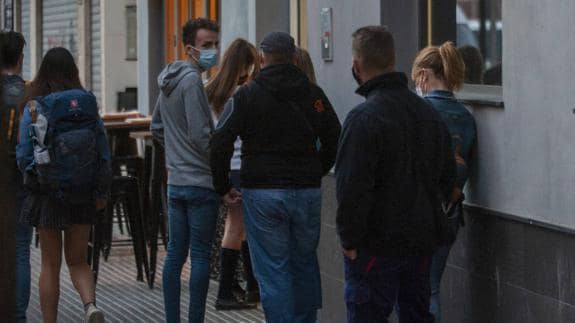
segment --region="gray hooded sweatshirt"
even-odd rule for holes
[[[151,125],[151,130],[154,138],[163,143],[165,150],[168,184],[179,186],[194,186],[213,189],[209,157],[209,140],[214,129],[207,97],[204,89],[200,69],[186,61],[177,61],[166,66],[157,79],[161,92],[156,103]]]

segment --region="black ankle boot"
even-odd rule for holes
[[[246,292],[245,301],[250,304],[254,304],[260,301],[259,289],[258,284],[253,273],[253,272],[249,250],[249,247],[247,241],[242,242],[242,255],[245,274],[246,284]]]
[[[252,308],[254,306],[244,302],[233,293],[235,269],[239,255],[239,251],[237,250],[222,248],[220,256],[220,281],[217,299],[215,303],[215,308],[218,310],[228,310]]]

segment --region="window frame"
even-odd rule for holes
[[[137,61],[138,59],[137,31],[137,5],[128,5],[124,8],[126,9],[125,15],[126,21],[126,61]],[[132,25],[130,23],[130,19],[133,19],[134,21]],[[133,54],[131,54],[131,49],[133,49]],[[132,30],[129,28],[131,27],[135,28]]]
[[[458,46],[460,45],[456,43],[457,37],[457,27],[456,12],[457,0],[446,0],[442,1],[424,0],[420,0],[420,48],[432,45],[440,44],[448,40],[453,41]],[[487,106],[491,107],[504,108],[503,91],[505,76],[504,70],[502,70],[502,85],[492,85],[465,83],[463,87],[456,93],[456,97],[465,104],[469,104],[475,106]],[[502,31],[501,45],[502,55],[501,59],[503,67],[504,58],[503,54],[504,42],[503,32]],[[505,25],[503,21],[504,17],[502,15],[502,25]]]

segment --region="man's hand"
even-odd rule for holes
[[[107,200],[106,199],[98,198],[95,202],[96,206],[96,210],[99,211],[100,211],[106,208],[107,202]]]
[[[225,195],[224,194],[223,201],[224,205],[229,206],[238,205],[241,201],[241,193],[234,188],[231,188],[229,192]]]
[[[349,250],[343,249],[343,252],[344,256],[353,261],[354,260],[357,258],[357,249],[351,249]]]
[[[461,201],[462,197],[463,197],[463,193],[461,189],[456,187],[456,188],[453,189],[451,197],[451,204],[455,204]]]

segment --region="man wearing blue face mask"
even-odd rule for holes
[[[171,63],[159,74],[158,83],[161,90],[154,110],[151,128],[154,138],[164,145],[168,178],[169,244],[163,272],[163,287],[166,322],[180,322],[180,298],[181,272],[189,251],[191,260],[189,322],[204,322],[205,304],[209,281],[209,260],[211,244],[214,236],[218,211],[221,199],[213,189],[209,158],[209,146],[210,134],[214,130],[209,104],[203,85],[201,74],[217,63],[219,39],[219,26],[211,20],[200,18],[188,21],[183,28],[182,37],[186,55],[184,60]]]

